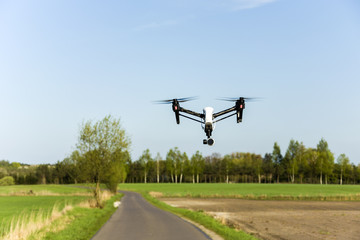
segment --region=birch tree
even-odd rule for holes
[[[180,183],[182,183],[184,175],[186,174],[188,167],[189,163],[189,159],[185,151],[182,155],[181,153],[181,168]]]
[[[291,182],[292,183],[296,182],[295,181],[295,174],[297,174],[298,168],[297,156],[299,145],[298,141],[294,141],[295,140],[291,139],[288,148],[285,155],[285,159],[287,167],[287,171],[290,176]]]
[[[337,163],[339,164],[340,168],[340,185],[344,184],[343,183],[343,174],[344,176],[349,167],[349,159],[345,154],[341,154],[337,159]]]
[[[309,172],[311,179],[311,183],[315,182],[313,180],[314,176],[316,176],[316,170],[318,163],[318,152],[315,150],[317,149],[309,148],[305,151],[305,158],[307,159],[310,172],[309,170]]]
[[[160,154],[161,153],[157,153],[156,158],[155,156],[156,165],[156,169],[157,183],[161,182],[160,181],[160,161],[162,160]]]
[[[152,160],[151,156],[150,151],[151,150],[147,149],[145,150],[144,150],[142,155],[139,158],[139,162],[142,168],[144,177],[144,183],[147,183],[148,174],[150,167],[151,169],[152,164]]]
[[[191,166],[193,177],[193,183],[195,183],[195,175],[196,177],[196,183],[199,183],[199,177],[202,172],[203,172],[205,163],[204,161],[204,157],[202,155],[198,150],[193,156],[192,154],[191,161]]]
[[[167,154],[166,157],[166,167],[167,171],[170,176],[171,181],[174,183],[175,181],[174,177],[176,164],[176,154],[173,149],[170,149]]]
[[[317,147],[318,157],[320,176],[320,184],[322,184],[323,174],[325,175],[325,184],[327,184],[328,178],[329,175],[332,174],[334,163],[334,157],[328,147],[328,143],[322,138],[318,144]]]
[[[229,181],[229,174],[232,168],[232,159],[230,155],[225,155],[222,161],[222,168],[224,172],[225,176],[225,181],[228,185]]]

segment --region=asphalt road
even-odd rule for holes
[[[93,240],[111,240],[115,239],[130,240],[160,240],[193,239],[195,240],[210,239],[207,235],[195,226],[173,214],[159,209],[149,203],[138,193],[124,191],[125,196],[121,199],[121,204],[118,209],[101,229],[94,235]]]

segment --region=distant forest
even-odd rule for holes
[[[286,151],[282,154],[280,148],[275,141],[272,152],[267,153],[263,156],[253,153],[233,153],[223,156],[215,153],[210,156],[203,156],[199,151],[191,156],[177,148],[170,149],[164,158],[158,153],[153,156],[148,148],[138,159],[132,160],[127,151],[123,154],[119,154],[115,156],[117,163],[116,168],[109,170],[117,183],[223,183],[301,183],[324,184],[360,184],[360,165],[354,165],[344,153],[335,158],[326,141],[322,138],[315,148],[309,148],[295,140],[291,140]],[[86,166],[82,164],[81,158],[87,157],[76,150],[68,156],[55,164],[28,165],[4,160],[0,161],[0,182],[5,177],[13,177],[13,184],[61,184],[97,182],[83,175]]]

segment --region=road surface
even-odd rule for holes
[[[197,227],[187,222],[175,215],[157,208],[149,203],[138,193],[124,191],[124,195],[121,201],[121,204],[118,209],[99,231],[94,235],[93,240],[113,240],[118,239],[133,240],[160,240],[195,239],[193,240],[211,239]]]

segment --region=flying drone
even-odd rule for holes
[[[232,107],[216,113],[214,113],[214,109],[211,107],[206,107],[203,109],[203,113],[198,113],[184,108],[180,106],[180,103],[196,99],[193,97],[188,98],[184,98],[172,99],[156,101],[156,103],[163,104],[172,104],[172,110],[174,111],[177,124],[180,124],[180,116],[184,117],[189,119],[200,123],[206,134],[207,138],[203,140],[203,144],[207,144],[211,147],[214,143],[214,140],[211,138],[212,132],[215,128],[215,123],[216,123],[232,116],[236,115],[237,124],[238,123],[242,122],[243,112],[245,108],[245,101],[251,100],[255,98],[239,97],[241,98],[224,98],[219,100],[234,102],[236,104]],[[200,119],[193,118],[193,116],[198,118]]]

